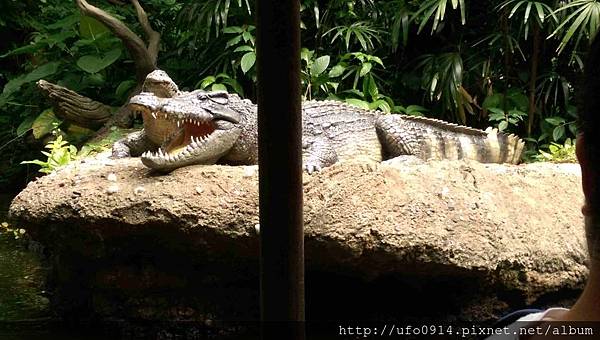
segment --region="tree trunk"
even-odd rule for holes
[[[506,115],[507,107],[507,102],[508,86],[510,79],[512,56],[512,51],[509,39],[509,33],[510,29],[508,15],[510,14],[506,8],[502,15],[502,28],[504,40],[504,56],[505,78],[505,84],[502,103],[502,109]]]
[[[530,137],[535,120],[536,106],[536,85],[539,61],[540,53],[540,28],[537,22],[533,20],[533,48],[532,52],[531,65],[529,87],[529,106],[528,115],[527,136]]]

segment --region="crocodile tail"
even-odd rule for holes
[[[487,152],[482,155],[481,162],[494,163],[504,163],[517,164],[520,162],[524,149],[524,141],[512,134],[499,133],[497,129],[489,127],[485,131],[486,135],[485,140],[485,145]]]
[[[496,129],[489,128],[485,131],[450,123],[440,120],[423,117],[418,117],[402,115],[382,115],[377,120],[376,125],[377,131],[384,148],[387,157],[394,157],[402,155],[414,155],[423,159],[447,159],[451,160],[462,159],[470,159],[485,163],[507,163],[516,164],[520,162],[524,147],[524,142],[514,135],[501,133]]]

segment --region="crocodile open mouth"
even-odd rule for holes
[[[196,147],[207,141],[216,128],[214,122],[210,121],[200,121],[189,119],[182,121],[178,121],[177,125],[182,127],[164,147],[164,151],[169,154],[176,154],[187,150],[191,151]]]
[[[141,156],[148,158],[162,158],[168,160],[175,160],[186,156],[207,142],[216,129],[215,121],[209,120],[200,120],[187,118],[176,121],[178,129],[172,134],[167,139],[159,149],[155,152],[147,152]]]

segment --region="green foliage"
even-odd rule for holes
[[[222,73],[215,76],[210,76],[206,77],[199,82],[196,87],[206,90],[215,91],[223,91],[234,92],[240,95],[240,96],[244,96],[244,91],[240,84],[233,78],[226,74]]]
[[[380,110],[389,114],[394,106],[393,100],[379,92],[378,77],[374,72],[374,66],[384,67],[382,60],[378,57],[360,52],[354,52],[343,54],[336,65],[330,67],[332,58],[328,55],[316,56],[314,51],[303,48],[301,52],[302,68],[302,83],[305,89],[304,94],[304,99],[311,99],[315,97],[326,97],[332,99],[343,100],[350,104],[367,109]],[[348,89],[340,91],[340,87]]]
[[[332,79],[340,76],[342,74],[337,74],[332,70],[324,72],[329,68],[331,57],[327,55],[317,57],[313,51],[303,48],[301,52],[302,69],[301,67],[302,84],[305,88],[304,95],[304,99],[312,99],[314,95],[324,94],[325,96],[335,92],[339,83],[332,81]]]
[[[45,289],[45,278],[48,273],[39,255],[28,249],[29,238],[25,230],[16,226],[3,222],[0,226],[0,276],[3,280],[0,280],[0,322],[17,322],[21,320],[44,318],[50,316],[49,303]]]
[[[538,161],[544,161],[556,163],[577,163],[576,151],[576,147],[574,142],[568,137],[563,144],[551,143],[548,147],[548,152],[540,149],[538,154],[534,156],[534,159]]]
[[[26,230],[21,228],[13,227],[7,222],[3,222],[1,223],[0,224],[0,234],[6,234],[10,235],[16,240],[17,240],[24,236],[26,232]]]
[[[593,0],[550,1],[542,0],[504,0],[486,1],[464,0],[333,0],[329,1],[301,0],[302,43],[301,62],[304,99],[337,99],[365,108],[412,115],[425,115],[482,128],[490,125],[527,138],[529,149],[549,149],[550,143],[562,145],[576,134],[574,99],[578,92],[574,88],[588,42],[596,33],[600,19],[600,2]],[[0,43],[0,76],[0,157],[7,162],[0,163],[0,186],[11,178],[27,177],[18,163],[36,157],[36,141],[44,140],[58,123],[63,132],[63,140],[78,145],[90,132],[57,120],[34,84],[40,78],[55,82],[108,105],[121,106],[136,84],[129,56],[121,41],[96,20],[81,16],[73,2],[56,0],[18,2],[13,0],[0,3],[0,30],[8,39]],[[143,3],[152,25],[162,36],[158,66],[168,72],[183,89],[226,90],[254,100],[256,95],[256,62],[254,2],[247,0],[148,0]],[[117,6],[105,1],[95,1],[98,5],[128,24],[136,34],[143,35],[132,6]],[[86,150],[101,150],[89,145]],[[540,43],[535,54],[535,41]]]
[[[93,142],[89,142],[83,145],[76,154],[75,159],[83,158],[103,152],[111,150],[113,144],[118,140],[126,136],[129,131],[125,130],[119,129],[113,126],[108,134],[103,138],[99,140]]]
[[[53,82],[110,105],[120,106],[135,83],[131,61],[122,42],[97,21],[91,18],[81,16],[74,2],[55,0],[46,0],[11,6],[3,3],[0,8],[14,12],[3,12],[7,25],[0,25],[4,37],[9,36],[13,37],[0,44],[0,62],[8,67],[0,69],[0,157],[5,160],[0,168],[0,186],[14,178],[27,178],[27,172],[19,164],[24,160],[34,158],[39,146],[35,144],[35,140],[44,138],[58,121],[48,109],[49,105],[36,87],[36,81],[43,79]],[[130,6],[117,7],[108,5],[107,10],[128,24],[137,22],[135,13]],[[84,137],[82,129],[72,126],[60,126],[66,134],[65,138],[72,142],[80,142]]]
[[[439,102],[443,103],[444,107],[455,113],[459,121],[464,124],[466,119],[463,103],[464,103],[463,96],[464,92],[461,91],[463,78],[463,63],[462,56],[457,52],[448,52],[450,53],[434,54],[425,55],[421,57],[422,61],[417,65],[417,69],[423,69],[422,86],[424,90],[428,91],[428,99],[432,102]]]
[[[576,121],[573,117],[569,122],[566,118],[558,116],[545,118],[544,122],[550,125],[552,132],[552,140],[556,142],[560,141],[566,137],[566,132],[569,130],[574,137],[576,134]],[[539,138],[544,138],[547,133],[543,133]]]
[[[179,16],[179,21],[188,24],[192,24],[195,32],[199,35],[203,34],[206,40],[209,40],[213,31],[217,37],[222,30],[227,28],[229,19],[232,14],[232,0],[208,0],[200,2],[193,2],[186,6]],[[237,5],[237,10],[234,14],[248,17],[252,14],[251,4],[252,2],[248,0],[237,0],[233,3]]]
[[[425,108],[421,106],[417,105],[410,105],[406,107],[400,106],[395,106],[393,109],[394,112],[400,113],[413,116],[422,116],[429,111]]]
[[[524,0],[509,0],[502,3],[499,7],[500,10],[509,9],[510,11],[508,18],[511,19],[517,14],[522,15],[522,22],[522,26],[524,33],[524,38],[528,37],[531,25],[536,25],[542,28],[547,17],[551,17],[555,22],[557,19],[551,7],[542,1]]]
[[[35,164],[41,166],[40,172],[45,173],[50,173],[61,167],[66,165],[77,157],[77,148],[74,146],[63,140],[63,136],[58,133],[55,140],[48,143],[45,148],[49,150],[48,152],[42,151],[43,155],[47,156],[47,160],[45,161],[40,160],[24,161],[20,164]]]
[[[564,3],[553,12],[559,14],[566,13],[562,21],[549,37],[550,38],[563,34],[557,49],[558,54],[563,52],[567,45],[574,40],[574,51],[578,49],[582,40],[587,40],[597,32],[600,21],[600,3],[595,0],[575,0]],[[573,52],[571,60],[577,59],[576,52]],[[583,64],[579,61],[580,65]]]
[[[518,91],[509,91],[506,95],[498,93],[485,98],[482,107],[490,112],[488,117],[489,121],[497,125],[498,131],[505,131],[510,127],[515,128],[522,122],[527,115],[528,97]]]
[[[380,44],[382,40],[381,36],[383,32],[372,27],[370,23],[362,21],[358,21],[346,26],[337,26],[324,33],[326,35],[333,34],[331,41],[332,44],[338,40],[343,40],[346,51],[350,51],[351,43],[353,39],[358,42],[363,51],[371,51],[375,49],[376,44]]]
[[[431,34],[435,33],[439,26],[444,20],[446,16],[446,11],[450,8],[449,3],[452,9],[460,9],[462,26],[466,23],[466,9],[464,0],[426,0],[421,3],[419,8],[415,13],[413,17],[420,21],[418,32],[420,33],[430,20],[433,20],[432,25]]]

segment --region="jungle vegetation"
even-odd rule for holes
[[[333,98],[386,112],[429,116],[480,128],[491,126],[520,136],[528,141],[527,160],[572,157],[572,139],[576,136],[577,88],[587,47],[600,22],[600,2],[593,0],[377,0],[302,0],[302,73],[304,96],[309,99]],[[53,0],[8,0],[0,2],[0,32],[4,38],[0,45],[0,188],[20,187],[40,168],[20,163],[37,158],[45,159],[36,162],[46,172],[76,157],[94,131],[64,121],[57,117],[36,86],[36,80],[45,79],[116,108],[123,105],[132,91],[139,90],[140,76],[144,71],[143,59],[101,22],[81,13],[75,1]],[[93,4],[127,25],[133,35],[146,38],[148,57],[173,77],[183,89],[224,89],[254,100],[256,83],[254,1],[246,0],[128,0],[89,0]],[[147,13],[148,21],[140,20],[140,8]],[[47,160],[39,153],[46,147]]]

